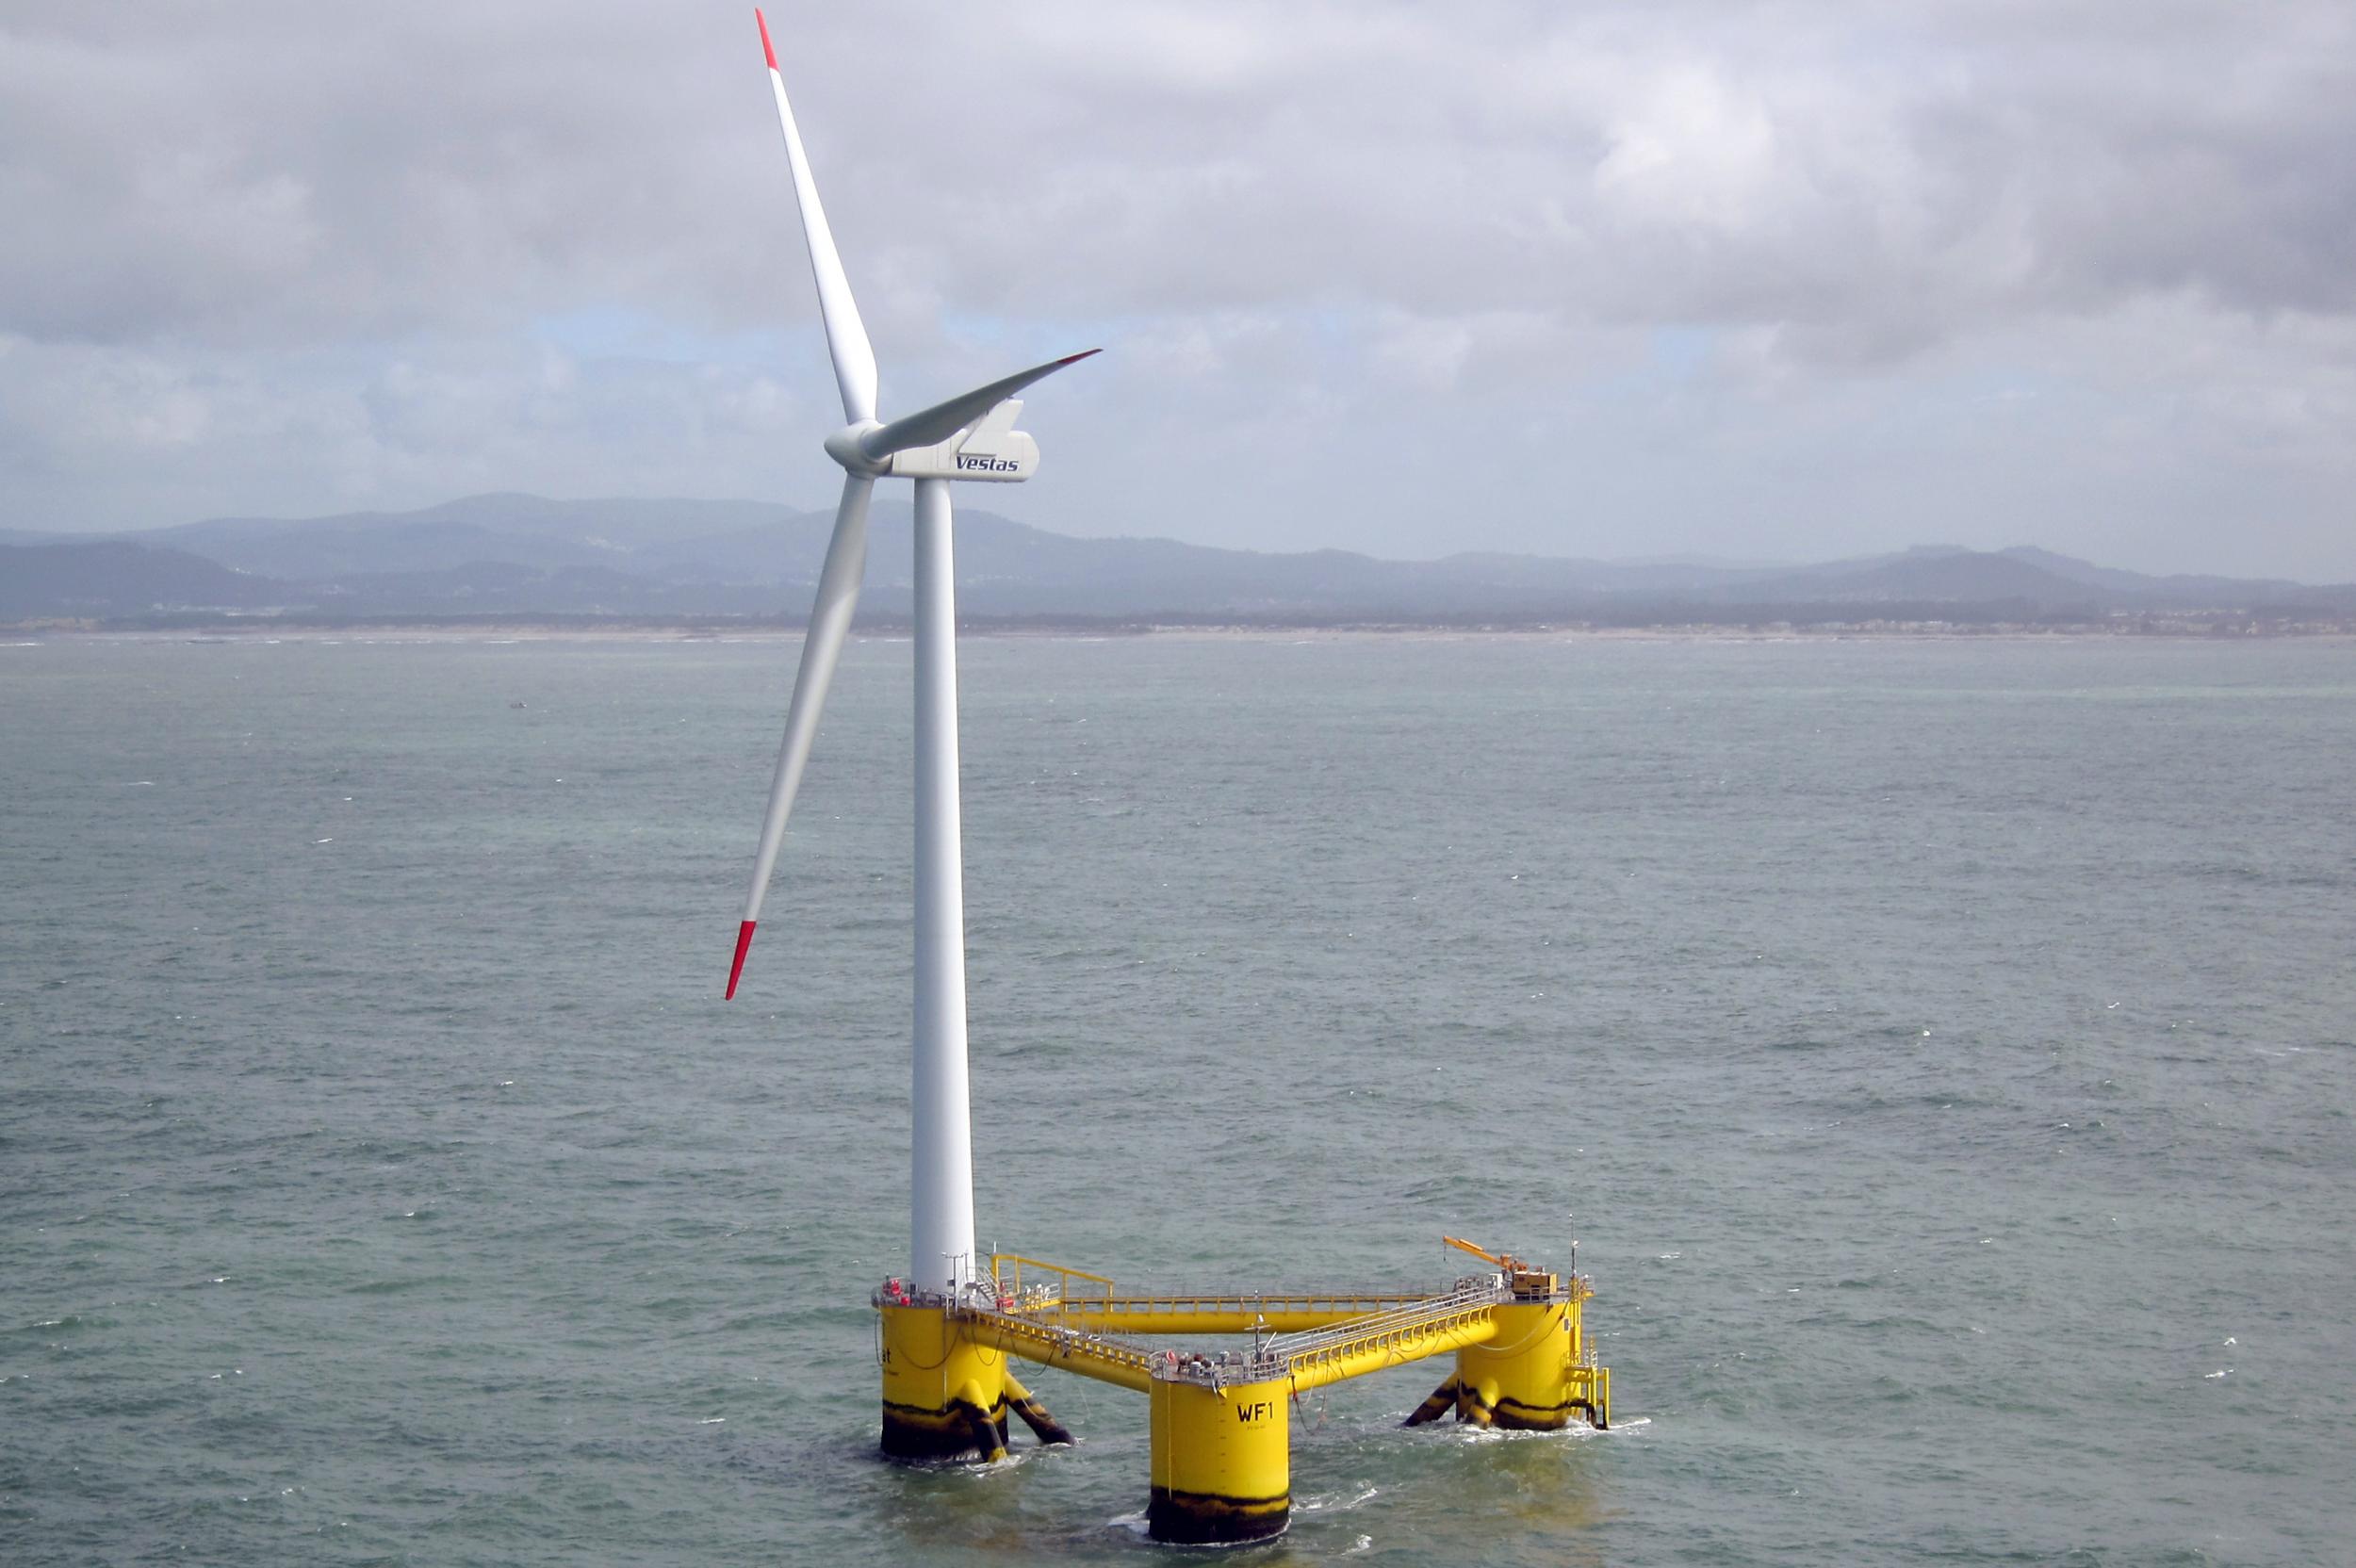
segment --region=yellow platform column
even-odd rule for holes
[[[1151,1388],[1151,1494],[1148,1513],[1149,1534],[1158,1542],[1191,1544],[1228,1544],[1266,1539],[1283,1533],[1289,1521],[1288,1384],[1284,1379],[1232,1384],[1221,1390],[1190,1380],[1155,1379]]]
[[[1071,1446],[1074,1441],[1071,1432],[1053,1417],[1043,1405],[1009,1368],[1003,1373],[1003,1384],[1009,1410],[1025,1423],[1043,1446]]]
[[[1574,1390],[1574,1371],[1579,1357],[1578,1303],[1556,1301],[1515,1301],[1496,1308],[1497,1331],[1491,1340],[1458,1351],[1458,1417],[1483,1427],[1529,1430],[1550,1430],[1563,1429],[1585,1399],[1584,1388]]]
[[[989,1462],[1005,1456],[1007,1417],[1003,1353],[967,1339],[941,1306],[877,1304],[881,1323],[882,1451],[892,1458],[947,1460],[975,1457]]]

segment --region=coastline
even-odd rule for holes
[[[1143,638],[1170,641],[1251,641],[1292,644],[1383,641],[1645,642],[1774,644],[1854,641],[2048,643],[2130,640],[2231,642],[2289,640],[2356,645],[2356,625],[2227,625],[2170,617],[2163,624],[2068,624],[1878,622],[1739,625],[1693,623],[1622,627],[1576,622],[1458,625],[1404,622],[1335,624],[1129,622],[1088,624],[985,620],[960,623],[959,639],[1098,641]],[[634,622],[560,624],[527,621],[457,624],[430,621],[343,625],[240,622],[146,627],[49,623],[0,626],[0,647],[59,641],[170,644],[520,644],[524,643],[800,644],[806,632],[802,626]],[[896,642],[911,635],[905,625],[887,622],[853,628],[854,641]]]

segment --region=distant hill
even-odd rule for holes
[[[2162,606],[2184,605],[2298,602],[2318,593],[2334,593],[2284,580],[2239,580],[2214,576],[2174,575],[2156,577],[2100,566],[2032,547],[2013,547],[2001,554],[2103,592],[2107,596],[2123,601]]]
[[[2136,612],[2356,614],[2356,586],[2147,575],[2109,568],[2028,547],[1988,553],[1941,547],[1794,567],[1686,561],[1612,562],[1481,552],[1407,563],[1337,550],[1275,554],[1215,548],[1165,539],[1063,537],[973,508],[956,521],[960,610],[973,616],[1284,621],[1596,620],[1616,623],[1872,618],[1987,620],[2086,619]],[[603,615],[665,618],[742,617],[796,620],[806,613],[832,515],[753,501],[592,499],[486,494],[408,513],[361,513],[309,519],[220,518],[105,539],[10,531],[0,538],[0,616],[117,619],[173,612],[280,610],[318,617]],[[876,502],[862,612],[871,619],[904,619],[910,610],[908,503]]]
[[[2004,554],[1925,550],[1868,563],[1842,563],[1744,582],[1716,592],[1772,602],[1814,601],[1857,604],[1907,601],[2027,604],[2042,611],[2078,608],[2093,613],[2109,595],[2085,582]]]
[[[120,541],[0,546],[0,618],[78,617],[112,619],[187,608],[256,610],[286,602],[286,586],[244,574],[186,551]]]
[[[709,571],[768,581],[796,552],[777,550],[778,537],[811,535],[820,553],[832,516],[749,501],[604,499],[564,502],[529,495],[499,494],[466,498],[407,514],[356,513],[309,519],[216,518],[129,536],[175,547],[245,570],[298,581],[338,580],[377,574],[444,571],[479,563],[499,562],[550,571],[568,566],[607,566],[638,577],[709,554]],[[731,561],[749,547],[759,553]]]

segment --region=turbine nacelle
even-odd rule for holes
[[[1030,435],[1013,428],[1023,405],[1021,400],[1008,400],[996,405],[979,423],[934,446],[905,449],[892,454],[890,471],[893,476],[1019,483],[1032,476],[1039,461],[1039,447]]]
[[[873,479],[884,477],[931,478],[998,482],[1022,482],[1037,471],[1040,452],[1032,435],[1013,428],[1023,405],[1021,399],[1008,399],[994,404],[983,417],[931,445],[888,447],[890,427],[872,419],[848,424],[826,437],[823,449],[850,474]]]
[[[1037,467],[1038,448],[1030,436],[1012,428],[1023,405],[1013,395],[1035,383],[1101,351],[1090,350],[1035,366],[886,423],[857,416],[825,443],[827,452],[854,475],[1020,482]]]

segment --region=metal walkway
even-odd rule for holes
[[[1295,1294],[1124,1297],[1111,1294],[1080,1299],[1024,1296],[1011,1289],[985,1303],[948,1304],[947,1313],[975,1340],[1032,1362],[1143,1392],[1158,1380],[1217,1387],[1283,1379],[1297,1392],[1488,1341],[1497,1332],[1496,1308],[1522,1299],[1500,1278],[1464,1282],[1447,1294]],[[1255,1348],[1207,1353],[1159,1349],[1098,1331],[1096,1325],[1119,1322],[1135,1332],[1249,1332],[1258,1323],[1304,1321],[1313,1325],[1261,1340]]]

